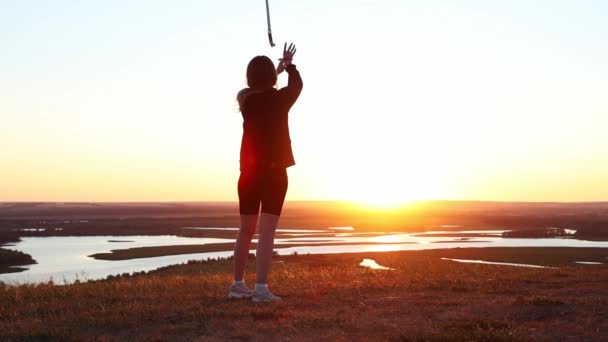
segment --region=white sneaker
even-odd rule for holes
[[[229,296],[227,296],[231,299],[237,299],[250,298],[252,295],[253,291],[246,286],[247,285],[240,283],[236,283],[238,284],[232,283],[229,289]]]
[[[263,290],[261,290],[253,291],[252,297],[252,301],[255,302],[267,302],[278,301],[282,300],[281,298],[273,294],[267,289]]]

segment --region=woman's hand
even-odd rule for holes
[[[292,64],[293,56],[294,56],[296,52],[296,48],[295,44],[291,43],[290,44],[288,48],[287,43],[285,43],[284,46],[283,54],[283,58],[279,58],[279,64],[277,68],[277,74],[279,74],[285,70],[286,66]]]

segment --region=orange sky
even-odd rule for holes
[[[599,2],[587,9],[564,2],[518,3],[514,5],[465,1],[456,5],[438,0],[421,3],[337,1],[331,6],[319,1],[274,4],[275,41],[292,40],[299,44],[295,60],[306,83],[301,97],[291,112],[292,139],[297,165],[290,169],[289,199],[344,199],[385,204],[421,199],[463,199],[513,201],[608,201],[608,141],[604,132],[608,124],[608,102],[604,99],[608,83],[608,52],[602,39],[608,34],[607,6]],[[244,86],[244,69],[250,57],[262,53],[278,59],[280,51],[266,46],[264,7],[243,0],[239,6],[191,2],[122,5],[114,0],[87,6],[66,1],[31,8],[26,4],[0,4],[0,38],[7,43],[0,57],[0,116],[0,201],[177,201],[236,200],[241,121],[234,98],[237,91]]]

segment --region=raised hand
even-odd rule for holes
[[[283,56],[284,57],[280,60],[286,64],[291,64],[291,63],[296,52],[296,48],[295,44],[291,43],[290,44],[288,48],[286,42],[284,45]]]
[[[290,44],[288,48],[287,43],[284,43],[283,57],[279,59],[279,64],[277,68],[277,74],[279,74],[283,71],[284,71],[286,66],[292,64],[293,58],[297,50],[295,44],[291,43]]]

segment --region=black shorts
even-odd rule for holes
[[[240,214],[246,215],[259,214],[261,204],[261,212],[280,216],[288,186],[287,170],[284,168],[253,168],[251,169],[245,169],[241,170],[238,186],[239,204]]]

